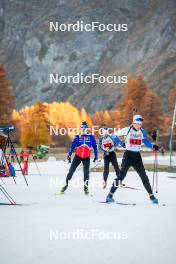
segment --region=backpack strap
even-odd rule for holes
[[[145,129],[141,128],[141,132],[142,132],[144,138],[148,137],[147,136],[147,133]]]
[[[129,129],[126,136],[124,137],[127,137],[130,132],[131,128],[132,130],[132,124],[129,128]]]

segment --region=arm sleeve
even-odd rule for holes
[[[131,128],[131,126],[127,127],[125,127],[120,129],[115,132],[115,136],[120,137],[118,136],[122,137],[125,137],[129,132]]]
[[[124,143],[116,136],[115,135],[111,135],[111,137],[115,144],[118,145],[123,146]]]
[[[92,136],[92,146],[94,151],[94,155],[96,159],[98,159],[97,146],[96,141],[93,135]]]
[[[78,134],[77,137],[76,135],[72,143],[72,144],[68,153],[68,156],[71,156],[78,142],[79,138]]]
[[[145,145],[147,147],[151,149],[153,149],[153,145],[149,140],[147,136],[147,134],[146,130],[142,129],[143,136],[143,140],[142,141]]]
[[[102,146],[101,148],[102,142],[102,138],[100,138],[98,144],[98,151],[103,151]]]

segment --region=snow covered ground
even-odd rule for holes
[[[38,163],[42,176],[37,175],[37,170],[35,164],[30,164],[30,171],[31,175],[27,176],[29,187],[25,186],[24,180],[21,175],[17,177],[17,185],[14,185],[13,179],[4,179],[5,184],[1,183],[15,199],[19,203],[28,204],[25,206],[0,206],[0,263],[5,264],[29,264],[55,264],[86,263],[101,264],[105,263],[142,264],[152,264],[156,263],[163,264],[167,263],[172,264],[176,263],[175,247],[176,227],[176,179],[169,178],[166,176],[176,176],[176,173],[159,173],[159,194],[157,195],[160,201],[160,206],[151,204],[138,176],[135,172],[130,171],[125,181],[130,186],[138,187],[141,190],[119,189],[115,196],[116,201],[136,203],[136,206],[126,206],[114,204],[111,205],[99,203],[105,199],[109,189],[103,190],[101,186],[102,173],[91,172],[91,191],[93,195],[88,197],[83,194],[83,188],[77,185],[82,182],[82,170],[79,169],[75,174],[71,185],[65,195],[56,196],[54,194],[62,184],[70,165],[62,161]],[[115,178],[115,173],[110,173],[109,180],[111,181]],[[7,202],[1,193],[0,198],[1,202]],[[151,182],[152,180],[152,172],[148,172]],[[161,206],[164,202],[167,206]],[[166,157],[164,162],[168,163]]]
[[[163,165],[170,165],[170,156],[168,155],[163,156],[159,154],[157,157],[158,163],[158,164]],[[155,159],[154,155],[149,155],[151,156],[144,156],[143,159],[144,164],[152,164],[154,163],[154,159]],[[172,165],[175,166],[176,166],[176,156],[173,156],[172,159]],[[118,158],[118,162],[121,163],[122,159],[123,158]],[[103,167],[103,160],[101,160],[101,163]]]

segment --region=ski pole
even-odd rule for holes
[[[137,112],[138,111],[137,108],[133,108],[133,117]]]
[[[157,156],[156,151],[155,149],[155,155],[153,167],[153,176],[152,189],[153,192],[154,188],[154,187],[156,180],[155,181],[156,175],[157,166],[156,163],[156,154]]]
[[[4,162],[4,159],[10,172],[10,174],[13,178],[15,185],[16,183],[16,182],[12,174],[11,173],[10,166],[9,165],[9,161],[7,157],[6,156],[5,151],[6,153],[6,149],[9,145],[9,141],[8,143],[9,134],[8,137],[3,147],[2,146],[2,151],[1,164],[5,163]]]
[[[23,174],[23,170],[19,159],[15,149],[11,140],[9,136],[9,140],[11,147],[13,150],[15,154],[15,156],[20,167],[20,169],[21,171],[27,186],[28,186],[28,183],[24,173]]]
[[[36,161],[34,158],[33,154],[32,153],[32,157],[34,161],[35,165],[40,176],[42,176]]]
[[[156,150],[156,193],[158,193],[158,153]]]
[[[154,184],[155,180],[154,182],[155,172],[155,157],[154,159],[154,163],[153,172],[152,185],[152,192],[154,188]]]
[[[8,132],[8,137],[6,141],[6,143],[3,149],[4,153],[4,157],[5,155],[5,151],[8,145],[9,146],[10,144],[12,151],[13,149],[13,152],[19,165],[20,168],[20,172],[21,171],[24,178],[27,186],[28,186],[28,183],[22,169],[19,159],[13,144],[10,138],[10,136]],[[15,180],[13,176],[14,182]]]
[[[8,168],[10,172],[10,174],[13,178],[15,185],[16,183],[16,181],[14,177],[11,173],[10,166],[8,159],[5,154],[5,150],[8,144],[7,141],[6,142],[2,149],[0,150],[2,150],[1,155],[2,155],[1,158],[0,165],[2,166],[4,164],[4,160],[5,160]],[[1,178],[2,182],[3,182],[3,181]]]
[[[36,166],[38,172],[40,176],[42,176],[38,166],[37,163],[33,157],[34,161],[34,162]]]
[[[5,183],[2,178],[1,176],[0,178],[3,184],[5,184]]]
[[[158,152],[159,151],[155,150],[155,154],[154,165],[153,178],[152,189],[153,192],[154,188],[154,184],[156,180],[156,193],[158,193]],[[154,132],[153,130],[152,137],[158,147],[158,130],[157,128]]]
[[[1,191],[2,191],[15,203],[16,203],[10,195],[2,185],[0,185],[1,189]]]
[[[36,166],[38,172],[40,176],[42,176],[36,161],[34,157],[32,152],[30,153],[33,159]]]
[[[156,151],[156,193],[158,193],[158,151]],[[157,129],[156,132],[156,136],[157,134],[156,139],[156,145],[158,146],[159,145],[158,142],[158,135],[159,131]]]
[[[12,175],[10,167],[10,164],[6,156],[5,157],[5,152],[4,154],[5,160],[7,164],[8,168],[10,172],[10,176],[11,175],[13,179],[15,184],[17,184],[15,178],[15,177],[16,176]]]
[[[0,189],[8,201],[12,204],[16,204],[16,203],[12,197],[10,195],[5,189],[2,185],[0,185]]]

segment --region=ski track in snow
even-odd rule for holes
[[[82,181],[82,170],[78,170],[73,177],[72,183],[67,191],[65,195],[54,195],[64,180],[70,164],[61,161],[53,162],[38,163],[42,176],[37,175],[35,164],[30,165],[30,171],[31,175],[27,176],[29,187],[25,186],[24,180],[21,175],[16,178],[17,185],[14,185],[13,179],[4,179],[5,182],[4,187],[18,203],[31,204],[28,206],[0,206],[0,262],[3,264],[41,264],[56,264],[54,263],[68,264],[72,263],[79,264],[85,263],[102,264],[106,263],[111,264],[117,263],[130,264],[152,264],[156,263],[163,264],[167,263],[172,264],[176,264],[175,246],[176,226],[175,222],[176,216],[176,182],[172,179],[170,179],[166,176],[176,176],[176,173],[159,173],[159,193],[157,196],[161,204],[166,203],[165,207],[150,204],[147,194],[143,187],[140,179],[135,172],[129,172],[125,180],[128,185],[141,189],[138,191],[127,189],[119,189],[114,196],[117,202],[136,203],[136,206],[122,206],[115,204],[100,204],[99,201],[104,201],[110,187],[104,190],[99,186],[92,187],[91,190],[93,197],[88,197],[83,194],[83,188],[72,186],[78,180]],[[104,239],[106,240],[94,239],[95,240],[54,239],[50,240],[50,230],[57,231],[76,231],[77,229],[86,231],[97,230],[105,232],[127,232],[127,239],[112,240]],[[91,172],[90,179],[102,179],[102,173]],[[0,202],[7,202],[1,192],[0,194]],[[115,173],[110,173],[109,180],[111,181],[115,178]],[[147,172],[151,183],[153,172]],[[58,183],[57,187],[52,183]]]

